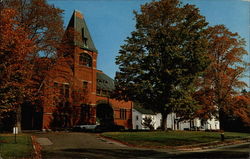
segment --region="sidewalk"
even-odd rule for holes
[[[53,143],[47,138],[36,138],[36,141],[42,146],[52,145]]]

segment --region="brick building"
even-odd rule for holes
[[[114,84],[113,80],[100,70],[97,70],[97,59],[98,53],[95,47],[83,16],[79,11],[74,11],[74,12],[69,22],[66,32],[72,29],[80,36],[78,38],[74,37],[70,54],[70,59],[65,60],[65,58],[59,59],[56,65],[51,69],[50,73],[48,73],[46,81],[43,88],[45,97],[42,106],[42,110],[32,117],[32,121],[25,119],[25,125],[29,121],[33,127],[40,127],[40,129],[67,128],[79,124],[94,124],[98,123],[103,124],[115,124],[124,126],[126,128],[132,128],[132,102],[118,101],[109,97],[111,92],[114,90]],[[33,126],[37,124],[38,126]]]

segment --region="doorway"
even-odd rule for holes
[[[114,124],[114,115],[113,108],[111,107],[112,106],[106,103],[100,103],[102,104],[98,104],[96,107],[96,114],[97,122],[101,123],[99,124],[102,125],[107,125]]]

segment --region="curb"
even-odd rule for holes
[[[178,146],[179,150],[186,151],[191,151],[202,150],[206,150],[211,149],[218,148],[226,146],[242,144],[246,143],[250,143],[250,138],[241,138],[243,139],[227,140],[223,142],[222,141],[218,141],[207,143],[194,145],[188,146]]]
[[[42,159],[41,150],[42,148],[40,144],[36,141],[36,137],[35,136],[31,136],[32,143],[33,145],[33,149],[32,158],[35,159]]]
[[[227,142],[227,140],[223,142],[222,141],[218,141],[207,143],[194,145],[186,146],[178,146],[177,149],[183,151],[189,151],[206,150],[211,149],[218,148],[226,146],[242,144],[246,143],[250,143],[250,138],[241,138],[243,139],[228,140]]]
[[[105,139],[110,140],[114,142],[118,142],[119,143],[130,147],[141,148],[159,149],[180,150],[178,151],[195,151],[206,150],[218,148],[225,146],[235,145],[239,144],[250,143],[250,138],[246,138],[231,140],[227,140],[223,142],[221,141],[217,141],[208,143],[204,143],[193,145],[175,146],[139,146],[131,144],[118,140],[108,137],[104,136],[100,134],[97,136],[99,136]]]

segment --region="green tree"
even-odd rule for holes
[[[136,30],[132,32],[130,37],[125,40],[126,44],[122,45],[115,63],[119,65],[119,72],[117,72],[115,80],[117,98],[122,99],[136,101],[140,103],[145,107],[161,113],[163,118],[161,125],[164,131],[166,128],[166,118],[169,113],[174,112],[178,112],[179,108],[193,109],[193,100],[190,94],[193,92],[193,82],[197,75],[207,67],[207,61],[205,56],[207,45],[207,41],[205,32],[207,24],[204,17],[200,15],[199,10],[192,5],[187,4],[183,5],[177,0],[163,0],[154,2],[147,3],[141,7],[141,12],[135,12],[136,24]]]
[[[148,116],[147,118],[147,116],[144,118],[143,119],[142,123],[141,123],[144,128],[149,128],[149,130],[154,130],[154,126],[155,122],[154,124],[152,117]]]

